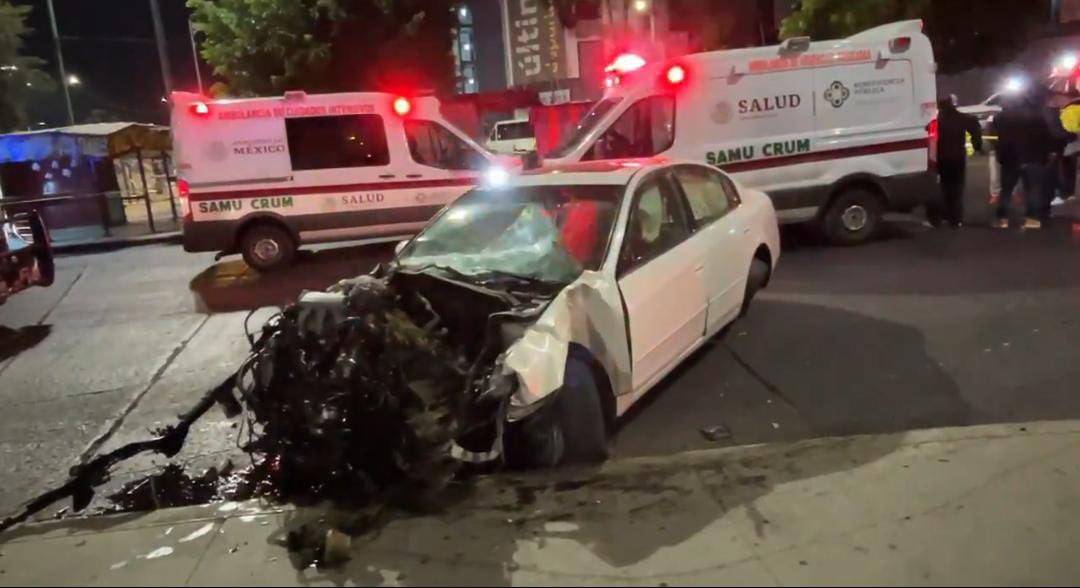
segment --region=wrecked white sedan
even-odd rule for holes
[[[391,270],[395,281],[422,290],[451,333],[480,361],[481,348],[500,348],[488,388],[507,390],[507,401],[497,429],[512,460],[537,465],[604,459],[607,433],[618,418],[693,351],[743,313],[756,292],[767,284],[780,254],[777,220],[770,199],[763,193],[741,187],[722,172],[705,165],[654,160],[633,160],[584,164],[536,170],[473,190],[445,209],[416,237],[400,246]],[[437,293],[420,282],[431,278],[470,289],[471,299]],[[477,454],[455,445],[456,455],[475,461],[492,458],[499,448]],[[474,332],[475,341],[463,341],[460,333]],[[520,320],[498,321],[499,315]]]

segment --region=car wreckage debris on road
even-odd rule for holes
[[[1,531],[62,499],[72,498],[76,512],[89,505],[95,487],[105,482],[112,465],[143,452],[156,452],[172,458],[180,451],[192,424],[216,404],[244,422],[245,450],[257,458],[262,486],[272,498],[305,502],[327,499],[349,505],[362,505],[382,498],[404,506],[433,497],[451,481],[463,461],[494,461],[501,456],[498,424],[512,389],[498,373],[503,344],[486,335],[477,347],[453,337],[421,291],[400,289],[400,280],[426,280],[419,274],[384,277],[363,276],[340,283],[327,292],[306,294],[301,301],[272,318],[252,342],[252,353],[237,372],[207,394],[192,410],[151,440],[132,443],[73,468],[69,482],[35,499],[20,513],[0,523]],[[524,309],[503,311],[488,318],[488,334],[497,332],[502,322],[525,321],[542,307],[525,304]],[[481,451],[473,451],[457,443],[460,438],[478,440]],[[427,286],[439,288],[433,279]]]

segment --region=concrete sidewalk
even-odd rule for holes
[[[316,510],[264,508],[252,502],[34,525],[9,532],[0,544],[0,584],[386,584],[390,585],[679,584],[890,584],[1073,584],[1080,575],[1075,546],[1080,544],[1080,421],[1057,422],[931,430],[898,435],[855,437],[687,453],[676,457],[612,462],[597,470],[485,478],[442,515],[392,519],[381,531],[353,540],[351,561],[338,570],[298,569],[282,545],[288,528],[327,514]]]

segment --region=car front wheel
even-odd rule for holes
[[[511,465],[533,468],[572,464],[595,463],[605,460],[608,456],[606,429],[599,393],[593,373],[588,364],[571,356],[567,360],[563,387],[556,392],[552,404],[534,416],[532,420],[523,424]]]

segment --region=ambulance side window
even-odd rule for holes
[[[673,96],[653,96],[639,101],[626,110],[599,138],[583,159],[588,160],[596,160],[654,156],[667,150],[672,146],[675,136],[675,100]]]
[[[432,121],[414,120],[406,120],[405,125],[406,136],[412,159],[419,164],[446,170],[479,170],[486,168],[486,159],[462,140],[441,125]]]
[[[291,118],[285,120],[292,170],[309,170],[379,166],[389,165],[390,159],[385,130],[382,117],[372,114],[356,115]]]

